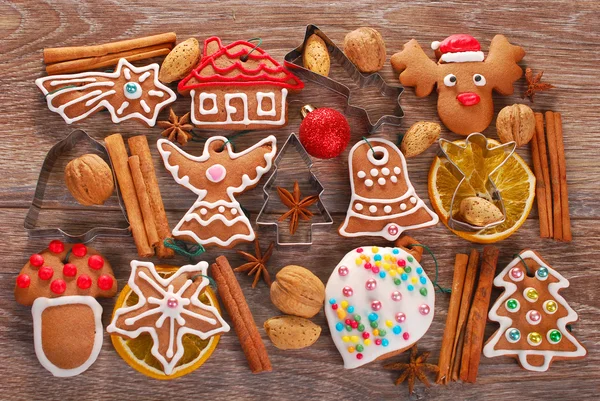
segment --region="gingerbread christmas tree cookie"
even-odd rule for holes
[[[568,324],[577,321],[578,315],[558,292],[569,286],[569,282],[540,257],[535,251],[524,250],[494,280],[495,286],[504,288],[504,292],[498,299],[489,312],[489,320],[500,323],[500,328],[487,342],[483,350],[484,355],[489,358],[497,356],[512,356],[518,359],[519,365],[528,370],[542,372],[548,370],[553,360],[582,358],[588,353],[567,328]]]

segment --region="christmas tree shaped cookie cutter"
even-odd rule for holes
[[[447,168],[459,181],[453,194],[450,206],[449,213],[448,226],[452,229],[459,231],[470,232],[479,232],[499,225],[505,222],[506,218],[506,210],[501,194],[491,178],[496,171],[506,163],[515,151],[516,145],[515,141],[495,146],[488,141],[487,137],[480,133],[471,133],[464,141],[464,145],[460,145],[442,138],[439,142],[441,155],[440,158]],[[470,147],[476,147],[480,150],[482,159],[492,158],[496,164],[492,171],[490,171],[484,181],[484,187],[471,187],[477,196],[484,198],[493,203],[499,208],[503,215],[502,219],[484,226],[476,226],[455,218],[459,216],[458,210],[460,202],[458,194],[462,185],[470,185],[470,178],[462,171],[460,166],[453,159],[453,154],[452,150],[460,152],[466,151]]]
[[[313,163],[310,157],[301,143],[295,133],[291,133],[274,161],[275,170],[265,184],[263,190],[265,201],[256,219],[257,224],[261,226],[276,226],[277,245],[312,245],[313,241],[312,236],[314,227],[331,226],[333,221],[321,198],[325,188],[311,171]],[[287,210],[277,197],[277,186],[284,187],[291,191],[294,181],[298,182],[304,195],[317,195],[318,199],[316,204],[317,211],[307,224],[300,223],[298,229],[293,235],[289,233],[288,224],[278,220]],[[304,177],[299,174],[298,169],[303,162],[307,171]],[[283,185],[275,185],[280,181]]]
[[[65,241],[87,243],[99,236],[106,236],[119,237],[130,236],[129,223],[124,205],[122,201],[118,185],[115,185],[116,196],[127,226],[122,228],[105,226],[93,227],[80,234],[75,234],[60,227],[40,227],[40,215],[53,169],[58,162],[61,156],[67,153],[83,142],[87,144],[88,148],[101,156],[112,167],[108,153],[103,144],[95,140],[83,130],[79,129],[73,131],[65,138],[54,145],[47,154],[41,168],[32,202],[24,221],[24,227],[32,238],[46,237],[63,238]],[[66,185],[64,189],[67,192]]]
[[[368,134],[374,133],[384,124],[395,126],[401,125],[404,114],[400,104],[400,97],[405,88],[401,86],[388,85],[380,74],[376,73],[365,74],[360,72],[339,47],[334,44],[317,26],[311,24],[307,26],[303,43],[295,49],[285,55],[284,64],[289,70],[305,81],[310,81],[342,95],[347,99],[345,114],[362,118],[368,123]],[[393,99],[397,103],[394,113],[381,116],[377,121],[373,122],[367,109],[353,104],[353,91],[347,86],[335,80],[311,71],[302,66],[301,61],[303,50],[309,38],[313,34],[319,36],[325,43],[331,58],[335,59],[343,68],[351,79],[357,84],[359,88],[376,87],[382,96]]]

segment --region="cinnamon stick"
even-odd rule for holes
[[[499,254],[499,249],[493,246],[486,246],[483,251],[483,255],[478,284],[474,297],[469,316],[469,320],[465,334],[465,343],[463,349],[463,356],[461,366],[461,373],[460,377],[462,381],[472,383],[476,382],[477,375],[483,347],[485,327],[487,320],[487,314],[491,296],[493,280],[495,275],[496,267]]]
[[[66,61],[48,65],[46,67],[47,75],[68,74],[97,69],[106,67],[116,65],[121,58],[124,58],[131,62],[166,55],[171,52],[172,46],[169,44],[162,44],[158,45],[137,49],[129,50],[97,57],[92,57]]]
[[[546,218],[548,225],[548,237],[552,238],[554,234],[552,220],[553,222],[552,213],[552,201],[551,184],[547,152],[546,140],[544,130],[544,119],[542,113],[535,113],[536,125],[536,132],[534,137],[537,141],[544,184],[545,195],[544,199],[546,203]]]
[[[110,54],[162,44],[174,44],[176,41],[176,34],[172,32],[121,41],[107,43],[99,45],[55,48],[46,48],[43,52],[44,64],[51,64],[71,60],[93,57],[105,56]]]
[[[128,138],[128,143],[131,154],[139,157],[140,167],[152,209],[157,232],[159,237],[159,241],[156,251],[158,258],[169,258],[174,256],[174,251],[164,245],[164,240],[171,237],[171,233],[158,183],[150,149],[145,134]]]
[[[451,375],[450,366],[452,348],[456,334],[456,330],[458,321],[458,316],[460,309],[460,303],[462,295],[465,276],[469,257],[465,254],[457,254],[455,258],[453,281],[452,282],[452,289],[448,311],[442,342],[439,360],[438,364],[439,370],[436,383],[440,383],[447,384]]]
[[[551,223],[548,219],[548,212],[546,208],[547,204],[546,193],[546,183],[544,180],[543,168],[541,162],[540,148],[536,137],[540,128],[536,117],[536,133],[534,133],[534,137],[531,142],[531,149],[533,164],[533,168],[536,179],[536,194],[539,218],[540,230],[540,236],[543,238],[550,238],[549,226]],[[541,122],[541,129],[543,132],[543,119]]]
[[[412,247],[410,246],[417,244],[421,245],[417,240],[407,235],[403,235],[395,241],[394,245],[397,247],[401,247],[413,256],[417,262],[421,261],[424,248],[420,246],[416,246]]]
[[[464,339],[464,335],[465,327],[470,308],[474,287],[477,275],[479,258],[479,254],[476,249],[472,249],[470,254],[461,297],[459,314],[456,333],[452,348],[451,361],[451,370],[453,373],[453,380],[457,379],[453,372],[458,372],[461,362],[462,348],[462,342]],[[461,342],[460,348],[459,346],[459,342]]]
[[[220,256],[216,258],[216,263],[211,265],[211,272],[218,288],[218,292],[223,304],[229,315],[233,326],[240,341],[242,348],[247,359],[252,373],[258,373],[272,370],[266,349],[257,328],[240,286],[226,257]]]
[[[121,134],[114,134],[105,138],[105,142],[117,180],[126,210],[134,240],[140,257],[148,257],[153,255],[153,251],[149,244],[140,207],[134,187],[133,181],[128,163],[128,157],[124,142]]]
[[[557,140],[556,135],[554,113],[550,111],[545,112],[547,140],[548,144],[548,151],[550,163],[550,170],[552,186],[553,212],[553,221],[554,239],[563,241],[562,222],[561,197],[559,160]]]
[[[560,190],[562,226],[562,240],[570,242],[572,238],[570,218],[566,172],[566,162],[564,146],[564,142],[562,124],[562,118],[560,113],[555,113],[555,127],[556,141],[558,153]]]
[[[141,170],[140,164],[140,160],[138,156],[130,156],[128,160],[136,194],[138,199],[149,244],[151,247],[155,247],[159,242],[159,238],[147,190]]]

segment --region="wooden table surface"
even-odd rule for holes
[[[299,399],[408,399],[406,386],[394,387],[396,373],[383,370],[380,361],[352,371],[343,370],[341,358],[335,349],[322,311],[312,320],[323,328],[323,334],[314,346],[301,351],[280,351],[270,344],[261,326],[266,319],[279,314],[268,298],[268,289],[263,282],[252,290],[250,277],[238,277],[267,347],[274,369],[271,374],[251,375],[235,333],[224,334],[213,356],[195,373],[168,383],[146,378],[128,366],[115,352],[107,334],[98,361],[85,374],[69,379],[54,378],[38,363],[33,350],[31,309],[17,304],[13,297],[14,280],[29,255],[46,247],[46,239],[29,239],[22,226],[46,152],[73,129],[82,128],[99,140],[112,133],[147,134],[152,144],[159,136],[160,128],[146,128],[132,121],[114,126],[105,112],[68,127],[58,115],[49,111],[33,80],[44,75],[41,50],[46,47],[93,44],[175,30],[180,40],[193,36],[202,41],[210,35],[219,35],[225,42],[262,36],[264,49],[281,62],[287,52],[301,43],[308,23],[316,24],[339,45],[347,32],[361,26],[373,26],[381,32],[387,44],[388,61],[381,72],[389,84],[398,83],[388,58],[412,37],[424,45],[454,33],[468,33],[478,38],[485,52],[493,35],[501,33],[527,51],[521,66],[545,71],[544,79],[558,88],[536,96],[535,111],[555,110],[563,114],[573,242],[569,244],[540,239],[536,206],[519,232],[500,244],[499,269],[508,263],[515,252],[527,247],[537,250],[572,283],[562,294],[580,316],[572,331],[590,353],[584,360],[556,362],[546,374],[523,371],[512,358],[482,358],[477,383],[426,387],[418,383],[412,399],[593,399],[600,389],[599,323],[600,303],[600,271],[595,264],[600,243],[600,198],[598,150],[600,111],[598,54],[600,2],[594,1],[532,1],[526,6],[511,1],[431,2],[366,1],[351,5],[344,1],[296,3],[286,7],[273,0],[258,2],[139,1],[135,2],[5,0],[0,3],[0,103],[4,117],[0,130],[0,227],[6,245],[0,248],[0,399]],[[342,239],[335,229],[343,221],[350,193],[347,166],[348,148],[341,157],[329,161],[315,160],[313,171],[325,186],[324,202],[334,218],[334,226],[316,232],[312,247],[277,247],[268,267],[272,274],[291,262],[307,266],[325,282],[344,253],[360,245],[386,245],[386,241],[376,238]],[[99,210],[79,207],[62,187],[45,203],[44,222],[81,228],[99,219],[123,226],[123,217],[114,202]],[[454,255],[476,246],[454,236],[441,224],[411,234],[432,248],[440,264],[440,284],[450,287]],[[343,109],[345,98],[309,83],[304,93],[291,97],[289,126],[274,132],[280,144],[300,125],[299,107],[306,103]],[[406,116],[402,127],[386,127],[375,135],[394,140],[417,120],[438,121],[435,111],[436,96],[417,100],[411,87],[401,97]],[[171,227],[176,223],[195,198],[191,192],[176,185],[159,161],[156,147],[152,148]],[[110,259],[121,288],[129,276],[129,261],[138,257],[131,238],[103,238],[91,244]],[[431,351],[430,361],[438,361],[449,296],[437,295],[433,325],[419,343],[420,351]],[[409,173],[418,194],[427,202],[427,173],[436,149],[408,161]],[[376,115],[393,109],[393,103],[367,91],[356,99]],[[262,179],[260,186],[239,198],[255,219],[262,205]],[[496,112],[509,103],[522,102],[523,79],[511,97],[494,96]],[[364,121],[350,117],[353,144],[367,132]],[[255,132],[234,140],[238,149],[246,148],[267,133]],[[264,247],[275,237],[272,229],[259,228],[258,232]],[[189,109],[190,99],[180,97],[173,107],[179,115]],[[106,328],[115,299],[102,300]],[[430,276],[434,275],[432,259],[427,257],[422,261]],[[210,262],[223,251],[212,248],[204,256]],[[226,251],[233,266],[242,262],[233,251]],[[486,330],[486,338],[498,328],[490,322]],[[202,146],[195,142],[187,150],[198,153]],[[494,122],[484,133],[495,138]],[[529,148],[517,150],[529,162]],[[444,129],[441,136],[451,139],[458,137]],[[406,360],[406,354],[394,358],[395,362]]]

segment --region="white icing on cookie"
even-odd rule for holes
[[[256,95],[258,105],[257,108],[257,116],[276,116],[277,112],[275,102],[275,94],[272,92],[257,92]],[[265,98],[271,99],[271,110],[265,110],[262,108],[263,104],[262,103]]]

